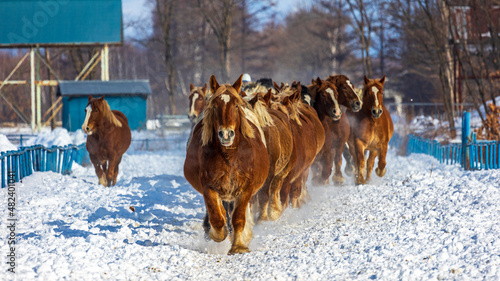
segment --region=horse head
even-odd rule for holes
[[[106,100],[104,100],[104,96],[96,99],[91,96],[89,96],[87,105],[85,111],[86,116],[83,124],[82,129],[86,134],[91,135],[98,130],[102,122],[106,120],[110,122],[115,126],[120,127],[122,126],[121,122],[118,120],[112,112]]]
[[[358,95],[354,87],[346,75],[330,75],[326,80],[335,84],[336,87],[339,94],[339,103],[345,106],[351,108],[352,112],[357,112],[361,109],[363,104],[362,97]]]
[[[196,87],[192,85],[194,84],[190,84],[189,107],[188,118],[193,122],[195,121],[204,109],[206,105],[207,88],[207,84],[205,83],[206,84],[202,87]]]
[[[213,93],[208,102],[207,107],[204,112],[202,140],[202,144],[205,145],[211,141],[213,134],[215,131],[221,145],[229,149],[234,143],[236,147],[239,141],[240,133],[247,137],[254,138],[254,133],[252,128],[248,123],[246,116],[247,104],[240,95],[242,83],[242,74],[233,85],[226,84],[220,86],[213,74],[210,79],[209,86],[212,93]]]
[[[339,104],[338,100],[339,98],[339,94],[336,86],[332,83],[326,80],[322,80],[318,77],[315,83],[317,88],[316,91],[316,98],[315,102],[316,104],[315,108],[323,111],[335,121],[339,120],[342,115],[342,111]]]
[[[385,81],[385,75],[380,79],[368,79],[365,75],[364,80],[363,101],[367,110],[369,110],[372,116],[376,119],[382,115],[383,111],[383,89]]]

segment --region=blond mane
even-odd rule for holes
[[[249,123],[245,113],[243,109],[249,106],[231,85],[225,84],[227,85],[222,85],[217,89],[216,93],[212,94],[205,109],[203,113],[204,117],[202,121],[202,146],[206,146],[212,139],[214,130],[214,125],[213,121],[214,115],[214,104],[216,99],[223,94],[229,94],[237,99],[238,109],[240,117],[240,130],[244,137],[250,138],[254,138],[255,134],[253,129]],[[260,124],[254,124],[259,128]]]
[[[122,123],[119,121],[115,115],[111,110],[109,105],[106,100],[103,99],[101,105],[101,110],[104,118],[108,120],[114,125],[118,127],[122,127]]]

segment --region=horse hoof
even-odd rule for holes
[[[250,251],[248,247],[242,246],[232,246],[228,253],[228,255],[233,255],[238,254],[249,253]]]
[[[99,183],[106,187],[108,186],[108,185],[107,181],[105,177],[101,177],[100,179],[99,177]]]
[[[332,181],[333,181],[335,185],[343,185],[344,181],[344,178],[341,176],[334,176],[333,178],[332,176]]]
[[[354,167],[351,165],[346,165],[344,171],[346,175],[352,176],[354,172]]]
[[[221,242],[225,240],[228,235],[229,232],[227,226],[222,227],[222,231],[215,231],[213,227],[211,227],[208,234],[211,239],[216,242]]]
[[[386,171],[385,167],[381,172],[380,169],[377,167],[375,170],[375,171],[377,175],[377,176],[382,177],[385,175]]]

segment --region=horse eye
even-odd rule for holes
[[[234,107],[238,108],[240,106],[237,105]]]

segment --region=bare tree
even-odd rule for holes
[[[222,81],[228,81],[230,70],[230,58],[231,38],[232,22],[234,14],[234,8],[236,4],[236,0],[198,0],[198,7],[200,8],[200,12],[211,28],[218,41],[219,47],[220,62]]]

